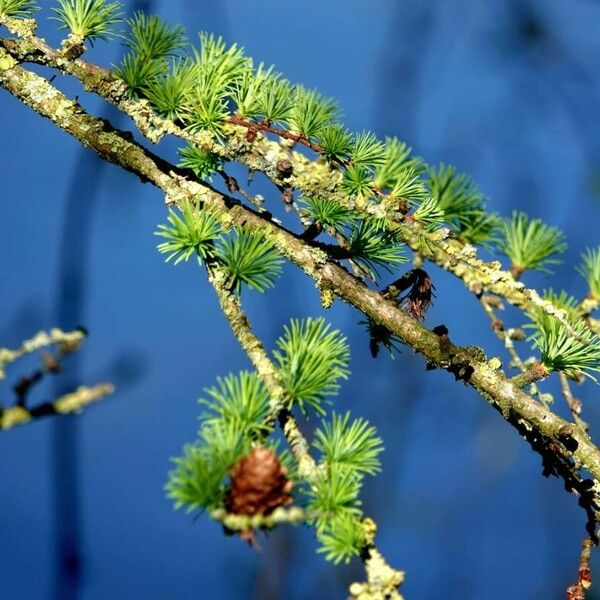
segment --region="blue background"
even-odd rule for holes
[[[194,437],[200,410],[196,400],[217,376],[248,367],[201,272],[190,265],[172,268],[155,252],[154,228],[166,217],[160,193],[103,162],[8,95],[0,93],[0,182],[0,343],[11,347],[40,328],[84,324],[91,333],[79,358],[72,360],[60,382],[44,384],[35,398],[48,398],[68,386],[112,378],[120,388],[116,395],[75,418],[47,420],[0,435],[0,576],[3,598],[287,599],[344,598],[347,583],[362,575],[360,562],[336,569],[315,555],[316,544],[310,529],[281,529],[262,540],[263,552],[257,555],[235,538],[225,538],[216,523],[175,512],[162,491],[171,458]],[[402,137],[429,162],[446,161],[471,174],[489,197],[489,207],[506,215],[518,207],[566,231],[570,243],[565,262],[551,278],[527,273],[525,282],[534,286],[564,288],[582,298],[586,287],[573,268],[585,246],[598,244],[600,172],[600,3],[590,0],[489,1],[383,1],[166,0],[133,3],[194,30],[211,30],[243,45],[254,59],[272,62],[290,78],[340,100],[348,127]],[[343,387],[337,405],[376,423],[386,444],[383,474],[365,484],[364,506],[380,525],[378,545],[393,564],[406,570],[405,596],[422,599],[564,598],[564,589],[574,579],[585,516],[559,482],[542,478],[540,460],[484,401],[442,373],[425,373],[423,360],[407,350],[393,361],[383,356],[374,364],[356,312],[338,302],[325,315],[351,339],[353,377]],[[454,279],[431,266],[438,299],[425,320],[429,327],[445,322],[457,344],[483,344],[489,355],[505,356],[476,300]],[[270,348],[289,318],[322,314],[314,285],[290,265],[273,293],[245,295],[253,323]],[[600,427],[597,387],[590,384],[576,390],[594,432]],[[97,43],[90,56],[106,65],[119,61],[120,46]],[[0,398],[7,400],[23,366],[13,368],[0,389]],[[114,118],[113,111],[94,98],[80,97],[92,112]],[[275,190],[256,184],[272,208],[279,202]],[[54,44],[61,36],[45,20],[41,32]],[[78,93],[73,83],[60,76],[55,82],[70,93]],[[163,143],[164,155],[174,157],[174,142]],[[556,409],[564,415],[562,399],[556,394]]]

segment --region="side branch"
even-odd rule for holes
[[[85,337],[84,331],[80,329],[75,330],[71,332],[66,332],[58,328],[53,328],[49,332],[41,331],[31,338],[25,341],[17,348],[13,350],[6,348],[0,348],[0,379],[5,378],[5,367],[9,364],[21,358],[26,355],[48,346],[53,345],[57,345],[63,349],[63,353],[70,353],[77,349]]]
[[[107,383],[102,383],[91,387],[83,386],[52,401],[43,403],[31,409],[21,406],[14,406],[0,411],[0,430],[7,430],[47,416],[73,414],[79,413],[90,404],[99,400],[114,392],[114,385]]]
[[[309,480],[315,476],[317,468],[314,460],[309,452],[308,445],[295,420],[286,407],[286,392],[279,380],[278,374],[261,341],[256,337],[251,328],[249,320],[243,311],[238,297],[225,286],[221,271],[208,268],[209,280],[217,295],[220,306],[231,327],[233,333],[266,386],[270,394],[271,404],[269,420],[271,426],[279,419],[284,433],[297,462],[299,475]]]
[[[224,285],[223,274],[208,267],[209,280],[218,296],[219,302],[236,338],[246,353],[272,395],[270,421],[279,418],[282,429],[298,465],[298,474],[310,483],[318,475],[318,467],[309,451],[309,446],[291,413],[285,407],[285,391],[279,380],[278,373],[262,344],[252,331],[249,321],[242,308],[239,298]],[[396,590],[404,580],[404,573],[390,567],[375,546],[374,542],[376,526],[372,519],[365,518],[363,527],[365,534],[365,542],[362,556],[367,574],[367,583],[353,583],[349,590],[354,597],[402,599]],[[232,516],[234,522],[239,521],[240,517]]]

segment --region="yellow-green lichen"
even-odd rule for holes
[[[279,507],[269,514],[244,515],[228,513],[222,508],[216,509],[211,512],[211,517],[220,522],[229,530],[242,532],[260,529],[271,529],[279,525],[286,524],[295,525],[303,523],[306,519],[305,511],[300,507],[293,506],[291,507]]]
[[[0,71],[3,71],[11,69],[18,64],[16,60],[4,51],[5,50],[0,49]]]

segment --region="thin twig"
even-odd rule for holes
[[[238,182],[237,179],[230,175],[223,169],[219,169],[218,173],[222,178],[227,188],[229,193],[233,194],[237,193],[256,208],[259,213],[264,213],[272,218],[272,216],[264,207],[263,202],[259,200],[254,196],[246,191]]]
[[[251,131],[255,132],[259,131],[268,132],[282,138],[302,145],[312,150],[317,154],[321,154],[323,150],[322,146],[311,141],[302,135],[294,133],[284,129],[276,127],[266,121],[254,122],[246,119],[238,115],[233,115],[228,120],[229,123],[241,126]]]
[[[581,417],[582,402],[573,396],[568,379],[564,373],[560,372],[559,375],[562,393],[568,407],[571,412],[574,422],[586,433],[589,429],[589,425]]]
[[[585,600],[585,592],[590,588],[592,583],[590,565],[590,559],[593,543],[591,539],[587,538],[582,541],[582,548],[580,556],[577,582],[569,587],[566,592],[566,600]]]
[[[102,383],[92,387],[82,386],[73,391],[60,397],[53,401],[43,403],[30,410],[20,405],[0,410],[0,430],[7,430],[19,425],[23,425],[37,419],[53,415],[75,414],[80,412],[88,405],[101,399],[114,392],[114,386],[109,383]]]

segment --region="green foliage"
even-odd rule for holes
[[[379,454],[383,449],[382,442],[376,433],[376,429],[360,418],[350,421],[350,414],[340,415],[333,413],[331,420],[322,422],[321,426],[315,433],[313,445],[322,454],[316,481],[311,482],[311,487],[308,493],[308,508],[315,521],[317,536],[322,545],[317,552],[324,553],[327,559],[335,563],[346,562],[359,554],[364,545],[364,532],[360,521],[361,515],[359,495],[364,474],[375,475],[380,469]]]
[[[332,518],[343,515],[358,517],[361,515],[359,494],[361,489],[361,479],[347,469],[335,469],[330,472],[320,472],[312,482],[308,495],[307,508],[310,514],[314,514],[317,526],[317,531],[326,527]]]
[[[262,293],[274,285],[275,279],[279,276],[283,259],[276,250],[275,243],[262,234],[242,229],[237,229],[234,234],[222,240],[216,251],[216,255],[223,265],[228,274],[230,286],[240,294],[243,284]]]
[[[457,174],[452,166],[440,164],[438,168],[429,170],[429,179],[431,195],[438,199],[439,205],[445,213],[448,222],[459,230],[469,217],[479,215],[483,209],[483,195],[466,174]]]
[[[34,0],[0,0],[0,15],[2,16],[20,18],[30,18],[35,10],[39,10],[39,9]]]
[[[352,135],[340,124],[335,123],[327,126],[322,129],[317,136],[318,142],[322,149],[322,154],[327,160],[332,161],[336,160],[342,162],[347,160],[352,150]]]
[[[200,43],[200,51],[193,49],[194,60],[199,78],[203,80],[203,86],[207,94],[212,93],[221,98],[232,92],[235,86],[251,66],[251,59],[245,56],[242,48],[235,44],[228,47],[222,38],[202,31],[199,35]]]
[[[574,321],[578,321],[583,315],[583,314],[580,304],[576,298],[563,290],[558,293],[554,292],[551,288],[543,291],[542,298],[552,303],[555,307],[564,311],[568,319]]]
[[[493,239],[499,228],[502,220],[495,214],[489,214],[483,213],[481,214],[472,216],[466,219],[458,233],[460,239],[468,243],[474,245],[481,245],[488,248],[490,241]]]
[[[186,45],[185,32],[182,26],[177,25],[171,27],[156,16],[148,16],[143,11],[138,11],[126,22],[129,27],[129,33],[125,38],[125,43],[130,49],[142,62],[153,61],[170,56]]]
[[[324,98],[314,90],[308,90],[301,86],[296,86],[293,101],[293,107],[289,116],[289,123],[292,128],[306,139],[310,139],[316,137],[327,126],[331,124],[336,115],[337,109],[336,105],[332,100]]]
[[[208,507],[217,505],[221,498],[223,492],[220,488],[221,482],[227,471],[228,466],[223,466],[216,456],[212,455],[210,450],[197,443],[184,445],[183,456],[172,459],[176,466],[169,474],[166,489],[168,497],[174,501],[175,508],[179,509],[185,506],[188,512],[198,509],[202,510]]]
[[[60,7],[51,9],[58,15],[52,18],[60,22],[59,29],[68,29],[74,34],[91,41],[98,39],[107,40],[115,35],[111,27],[120,21],[120,15],[121,5],[119,1],[111,2],[104,0],[58,0]]]
[[[397,173],[392,188],[389,193],[390,197],[401,200],[407,200],[411,205],[416,201],[425,201],[427,194],[425,184],[421,178],[419,172],[412,167],[408,166]]]
[[[174,459],[175,467],[169,474],[166,489],[168,497],[173,500],[176,508],[186,507],[187,511],[210,509],[217,507],[222,503],[226,487],[225,482],[228,472],[238,459],[246,454],[250,448],[250,441],[236,422],[220,420],[202,427],[198,442],[184,446],[183,455]]]
[[[578,269],[579,273],[586,279],[591,295],[596,299],[600,299],[600,247],[593,249],[587,249],[585,253],[582,255],[583,263]]]
[[[376,429],[363,419],[359,418],[350,422],[350,414],[348,411],[344,416],[333,413],[330,421],[323,421],[320,429],[316,430],[314,445],[320,452],[329,470],[346,468],[355,473],[375,475],[381,469],[378,455],[383,449],[382,441],[376,434]]]
[[[351,559],[360,555],[364,545],[364,534],[362,523],[354,515],[346,513],[341,513],[331,519],[317,531],[317,536],[322,545],[316,552],[324,554],[326,559],[336,564],[343,563],[348,564]]]
[[[265,83],[274,75],[274,67],[272,66],[265,68],[264,64],[260,63],[255,72],[249,67],[243,72],[233,88],[231,95],[236,107],[237,114],[245,118],[253,118],[259,115],[261,111],[261,99],[263,92]]]
[[[468,176],[456,173],[453,167],[442,164],[436,169],[428,169],[431,196],[438,199],[439,208],[444,211],[445,220],[456,232],[460,239],[473,245],[486,244],[492,238],[498,226],[498,217],[486,213],[484,196]]]
[[[346,563],[359,554],[364,544],[364,535],[360,520],[362,515],[360,507],[361,503],[359,497],[361,486],[361,478],[356,476],[352,471],[342,468],[333,468],[332,470],[320,471],[308,491],[308,500],[307,507],[309,514],[313,515],[317,537],[321,545],[317,552],[325,554],[326,559],[336,564],[342,562]]]
[[[345,338],[338,330],[331,330],[322,318],[316,319],[309,318],[302,321],[292,320],[290,326],[286,326],[284,335],[277,340],[277,348],[273,353],[282,385],[287,390],[291,404],[297,404],[304,413],[309,405],[319,414],[324,414],[323,404],[327,397],[337,394],[339,388],[338,379],[348,377],[349,348]]]
[[[600,339],[581,321],[570,323],[571,331],[555,317],[541,311],[536,316],[534,325],[536,330],[531,337],[535,346],[540,349],[542,362],[549,371],[560,371],[571,377],[582,375],[596,380],[590,372],[600,372]]]
[[[207,129],[221,136],[224,123],[230,114],[229,105],[229,97],[251,66],[251,61],[244,54],[243,49],[234,44],[228,47],[222,38],[206,33],[200,33],[200,51],[193,49],[193,56],[195,85],[187,97],[181,113],[181,117],[185,124],[192,130],[198,130]]]
[[[131,94],[139,94],[143,92],[149,99],[154,109],[161,115],[172,119],[180,116],[181,106],[184,98],[190,91],[194,76],[189,61],[180,60],[174,64],[172,74],[167,73],[167,58],[174,55],[186,45],[183,28],[176,26],[171,27],[156,16],[149,16],[139,10],[127,22],[130,31],[124,40],[130,51],[116,69],[116,73],[125,81]]]
[[[413,211],[407,217],[431,231],[445,221],[465,243],[486,244],[500,227],[504,236],[497,244],[517,268],[543,270],[558,261],[553,256],[566,248],[561,232],[519,212],[500,224],[497,216],[486,213],[484,196],[469,178],[444,165],[428,170],[428,182],[423,178],[424,164],[406,144],[393,137],[383,143],[368,131],[352,135],[336,120],[337,106],[313,90],[291,84],[271,67],[255,66],[238,45],[227,46],[222,38],[200,33],[200,48],[191,50],[191,56],[179,56],[186,45],[183,29],[138,12],[127,21],[130,30],[125,42],[131,51],[117,70],[132,94],[144,95],[157,114],[183,124],[188,130],[208,130],[222,136],[232,111],[245,118],[280,125],[319,145],[323,158],[343,168],[341,190],[348,195],[374,202],[384,189],[391,200],[400,200]],[[220,378],[201,401],[206,411],[197,443],[185,447],[169,477],[167,491],[177,507],[185,506],[189,510],[213,508],[223,503],[228,470],[250,449],[252,442],[270,433],[270,394],[257,373],[244,372]],[[345,562],[360,554],[365,542],[359,497],[363,476],[379,473],[382,442],[373,426],[363,419],[334,413],[316,430],[313,445],[322,456],[315,477],[311,477],[307,491],[307,512],[314,517],[322,553],[334,563]],[[216,214],[186,203],[180,213],[170,210],[167,225],[160,225],[156,234],[165,239],[157,248],[176,264],[194,256],[226,274],[230,287],[239,293],[244,285],[262,292],[273,286],[283,261],[272,238],[240,228],[224,236]],[[277,343],[273,357],[291,409],[296,404],[304,414],[309,408],[322,415],[329,398],[339,391],[339,379],[348,377],[349,349],[345,338],[321,319],[293,320]],[[386,230],[388,223],[384,219],[366,218],[328,198],[308,197],[299,202],[313,222],[349,235],[347,253],[340,255],[376,275],[380,267],[389,271],[407,260],[400,237]],[[535,317],[533,341],[547,370],[559,370],[570,376],[600,372],[600,340],[581,320],[581,311],[575,298],[549,290],[544,297],[566,313],[570,327],[544,312]],[[119,4],[105,0],[59,0],[60,8],[55,10],[62,27],[90,40],[110,37]],[[191,169],[200,180],[208,179],[222,167],[221,159],[192,145],[180,150],[180,166]],[[593,295],[600,297],[600,249],[586,251],[581,269]],[[373,355],[381,344],[391,351],[400,340],[387,330],[368,318]],[[32,1],[0,0],[0,14],[25,16],[34,8]]]
[[[355,135],[350,153],[350,158],[354,166],[361,166],[373,168],[385,163],[385,150],[383,145],[372,132],[364,131]]]
[[[403,170],[411,151],[410,147],[396,138],[390,138],[386,140],[383,160],[376,170],[374,185],[379,189],[390,188],[394,186],[398,173]]]
[[[315,516],[317,536],[322,545],[317,552],[324,553],[327,559],[335,563],[348,562],[353,557],[358,555],[364,545],[364,533],[360,519],[361,515],[359,496],[363,475],[368,474],[373,475],[380,471],[379,453],[383,450],[381,439],[376,435],[376,429],[360,418],[350,421],[350,413],[343,416],[334,413],[329,421],[323,421],[321,427],[316,431],[313,444],[322,456],[318,476],[308,493],[308,508]]]
[[[183,95],[177,109],[178,116],[191,131],[207,129],[218,135],[222,134],[224,123],[230,114],[229,105],[229,98],[245,75],[251,66],[251,62],[244,54],[243,50],[235,44],[228,47],[221,37],[216,37],[212,34],[200,33],[200,51],[193,49],[193,58],[190,68],[193,74],[194,84],[191,90],[183,89]]]
[[[219,170],[222,166],[220,159],[214,154],[200,150],[195,146],[189,145],[177,151],[182,158],[179,163],[180,167],[191,169],[200,180],[211,180],[213,174]]]
[[[422,224],[427,230],[431,230],[437,227],[443,222],[445,217],[443,209],[439,206],[439,202],[436,197],[426,198],[423,202],[421,202],[414,212],[412,216],[414,220]]]
[[[174,210],[169,211],[168,220],[170,225],[159,225],[155,234],[168,240],[157,246],[159,252],[167,254],[167,262],[174,259],[174,264],[186,261],[192,256],[196,256],[199,264],[210,257],[220,262],[228,277],[228,284],[239,293],[243,284],[262,292],[274,285],[274,281],[281,271],[282,258],[275,249],[275,244],[266,238],[264,234],[238,229],[231,235],[223,237],[219,220],[215,213],[187,203],[182,207],[180,216]],[[189,167],[197,169],[198,175],[207,174],[216,165],[214,157],[204,155],[199,151],[190,147],[184,154],[184,160]]]
[[[121,76],[131,88],[133,83],[136,89],[144,88],[145,95],[153,108],[159,115],[172,120],[179,120],[183,119],[185,102],[192,90],[195,82],[195,70],[193,64],[187,59],[179,59],[174,61],[171,72],[161,75],[163,70],[160,63],[155,62],[145,63],[151,67],[146,81],[135,72],[132,84],[123,72]]]
[[[316,197],[317,198],[303,198],[300,203],[312,219],[320,224],[324,227],[330,227],[338,231],[342,230],[346,227],[350,226],[355,222],[356,217],[354,212],[344,207],[337,202],[333,200]]]
[[[293,88],[287,80],[281,78],[280,74],[271,74],[265,77],[258,100],[258,111],[268,123],[280,123],[284,124],[289,118],[293,110]]]
[[[154,86],[164,69],[164,63],[160,61],[148,61],[130,53],[125,56],[120,64],[115,69],[115,73],[124,81],[131,97],[141,93],[145,88]]]
[[[226,99],[226,92],[217,88],[212,88],[209,76],[203,75],[196,80],[196,85],[186,98],[185,103],[181,109],[181,117],[183,121],[191,131],[210,130],[218,136],[222,135],[224,122],[229,117],[229,111]]]
[[[412,149],[405,143],[400,141],[396,138],[386,138],[383,160],[376,170],[374,185],[379,189],[390,189],[394,187],[398,179],[405,171],[410,170],[416,175],[420,174],[424,167],[423,162],[419,159],[410,156]]]
[[[407,258],[404,252],[404,246],[396,235],[385,230],[385,221],[378,219],[368,219],[354,226],[349,241],[349,252],[353,260],[372,273],[376,275],[379,267],[391,272],[395,266],[406,262]]]
[[[499,248],[511,261],[513,266],[521,270],[536,269],[549,274],[548,266],[560,263],[553,255],[566,251],[566,246],[563,233],[557,228],[545,225],[540,219],[529,220],[525,213],[518,211],[514,211],[511,219],[505,219],[502,224],[501,237],[497,244]]]
[[[341,185],[341,190],[348,195],[353,196],[367,196],[372,193],[373,177],[371,171],[364,167],[360,166],[350,166],[343,172],[343,179]]]
[[[243,371],[237,375],[231,374],[223,378],[217,378],[217,385],[205,391],[210,398],[199,400],[210,412],[203,416],[204,423],[211,426],[221,421],[236,427],[244,435],[256,439],[268,432],[268,428],[265,424],[269,411],[269,393],[261,379],[253,372]]]
[[[193,49],[191,57],[179,57],[173,61],[172,68],[169,73],[167,59],[175,55],[187,45],[182,28],[168,26],[155,17],[148,17],[138,12],[129,22],[131,31],[127,41],[131,51],[116,70],[117,74],[126,82],[131,93],[144,95],[161,116],[181,121],[191,130],[208,129],[220,135],[225,121],[229,115],[229,96],[238,90],[242,80],[251,76],[251,62],[237,45],[227,46],[222,38],[204,33],[200,34],[200,50]]]
[[[218,219],[214,213],[206,209],[202,209],[187,202],[181,209],[181,216],[172,210],[169,211],[168,220],[171,226],[160,224],[155,234],[168,240],[156,246],[159,252],[167,254],[166,262],[173,260],[175,265],[188,259],[195,254],[199,264],[209,256],[213,254],[215,239],[219,236],[221,229]]]

